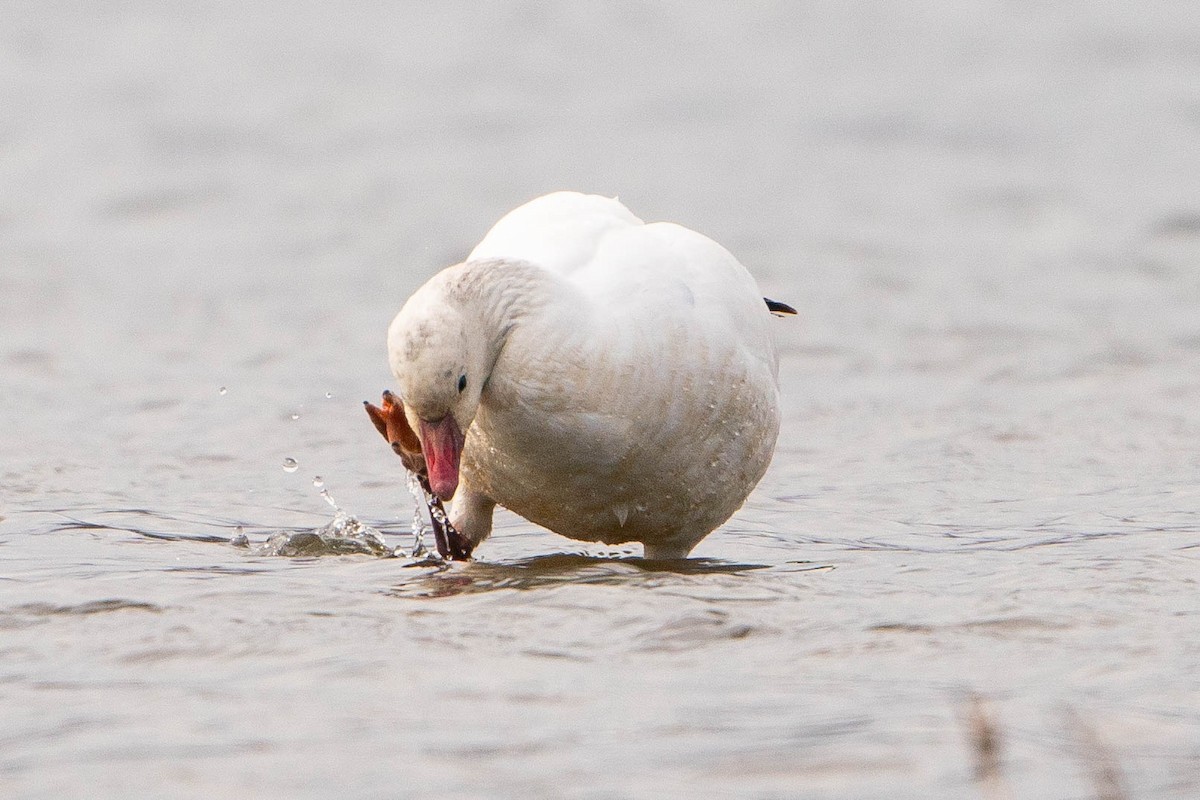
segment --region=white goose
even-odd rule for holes
[[[434,495],[455,499],[449,515],[463,540],[454,555],[464,557],[490,534],[496,504],[568,538],[609,543],[642,542],[647,558],[681,558],[740,507],[769,465],[779,429],[778,361],[769,326],[770,313],[796,313],[787,306],[763,299],[753,278],[726,249],[701,234],[672,223],[645,224],[615,199],[560,191],[536,199],[503,216],[463,263],[442,270],[411,296],[387,331],[389,359],[403,403],[390,426],[369,406],[378,427],[410,464],[424,467]]]

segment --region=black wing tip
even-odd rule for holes
[[[787,304],[767,298],[763,298],[770,313],[780,316],[795,316],[798,312],[794,308]]]

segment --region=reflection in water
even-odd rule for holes
[[[126,532],[150,539],[173,541],[192,541],[212,543],[227,543],[231,538],[219,534],[199,532],[206,528],[228,528],[232,530],[248,526],[233,520],[223,520],[196,514],[177,513],[143,508],[75,508],[71,509],[53,509],[41,512],[59,519],[47,527],[48,532],[59,533],[75,531]],[[169,530],[174,527],[184,530]]]
[[[39,617],[50,616],[84,616],[118,611],[131,610],[159,613],[165,609],[152,603],[122,599],[107,599],[72,605],[56,605],[45,603],[29,603],[16,606],[3,613],[26,615]]]
[[[637,558],[610,558],[561,553],[497,563],[480,561],[442,565],[439,569],[393,587],[389,593],[397,597],[414,598],[442,597],[490,592],[503,589],[528,590],[565,585],[621,585],[651,588],[682,582],[691,577],[710,575],[733,575],[767,569],[769,565],[734,563],[709,559],[667,560],[654,561]]]

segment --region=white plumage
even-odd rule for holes
[[[615,199],[562,191],[535,199],[502,217],[463,263],[441,271],[411,297],[388,329],[389,358],[411,426],[420,434],[436,492],[456,495],[450,516],[472,547],[488,536],[496,503],[557,533],[584,541],[643,542],[647,557],[679,558],[739,508],[768,466],[779,430],[778,361],[769,328],[771,317],[753,278],[728,251],[703,235],[671,223],[644,224]]]

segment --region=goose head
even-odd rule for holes
[[[390,325],[388,333],[389,363],[398,385],[405,412],[420,441],[432,491],[441,499],[450,500],[458,486],[460,461],[467,431],[477,412],[488,369],[486,346],[480,331],[480,322],[453,292],[446,291],[444,283],[435,279],[418,290],[406,303]]]

